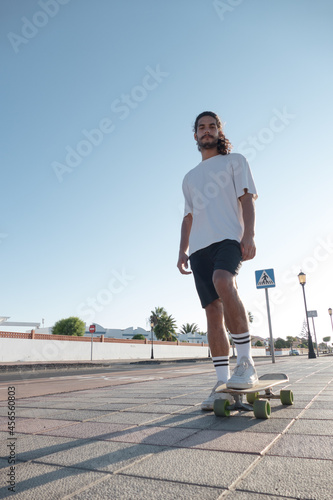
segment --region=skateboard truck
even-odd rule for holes
[[[253,410],[253,406],[251,404],[243,402],[243,396],[238,394],[234,395],[235,402],[233,404],[229,405],[228,406],[229,413],[231,411],[237,410],[240,411],[242,410],[247,411],[251,411]]]

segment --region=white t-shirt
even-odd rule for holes
[[[185,199],[185,209],[184,216],[191,213],[193,217],[189,243],[189,255],[214,243],[227,239],[241,241],[244,229],[241,204],[239,198],[247,192],[253,194],[256,200],[257,193],[250,168],[246,159],[243,155],[236,153],[226,155],[218,155],[203,161],[185,175],[182,186]]]

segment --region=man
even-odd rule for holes
[[[218,381],[207,400],[200,406],[204,410],[213,410],[214,399],[221,398],[233,401],[232,396],[214,392],[218,385],[225,383],[231,388],[251,388],[258,380],[251,353],[250,335],[247,314],[238,294],[235,278],[240,268],[242,262],[254,258],[256,251],[254,240],[255,214],[254,200],[258,197],[249,166],[242,154],[230,153],[232,146],[224,135],[221,121],[215,113],[207,111],[199,114],[195,121],[194,136],[203,160],[185,176],[182,187],[185,199],[185,211],[181,229],[181,240],[177,266],[182,275],[192,274],[188,269],[189,259],[201,305],[205,309],[207,320],[208,340]],[[229,368],[229,352],[230,346],[226,326],[229,331],[236,347],[237,355],[236,367],[230,379]]]

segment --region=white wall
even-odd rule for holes
[[[91,361],[91,342],[30,339],[0,338],[0,362],[13,362],[22,361],[26,362],[37,361],[41,362],[54,361]],[[132,359],[150,359],[151,353],[151,344],[112,343],[93,342],[93,360]],[[208,357],[208,346],[192,346],[184,343],[179,345],[159,344],[154,344],[154,359],[167,359],[204,358]],[[256,348],[254,354],[258,356],[265,355],[265,348],[260,349]],[[232,349],[230,349],[230,355],[232,355]]]
[[[31,361],[74,361],[76,360],[87,361],[91,360],[91,343],[89,342],[29,339],[0,338],[0,362]],[[147,344],[112,343],[93,342],[93,360],[126,359],[150,359],[151,351],[151,346]],[[154,344],[154,358],[197,358],[208,357],[208,348],[200,346],[172,345],[164,345]]]

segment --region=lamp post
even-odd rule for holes
[[[312,340],[310,332],[308,316],[307,309],[305,293],[306,275],[301,271],[298,275],[299,283],[301,284],[303,292],[304,303],[305,307],[307,325],[308,333],[308,358],[316,358],[316,355],[314,351]]]
[[[330,317],[332,329],[333,332],[333,327],[332,312],[332,308],[329,308],[328,311]]]
[[[332,308],[329,308],[328,310],[328,314],[329,312],[331,322],[332,330],[333,332],[333,327],[332,312]]]
[[[153,340],[154,328],[155,324],[153,320],[151,320],[151,359],[154,359],[153,344]]]

